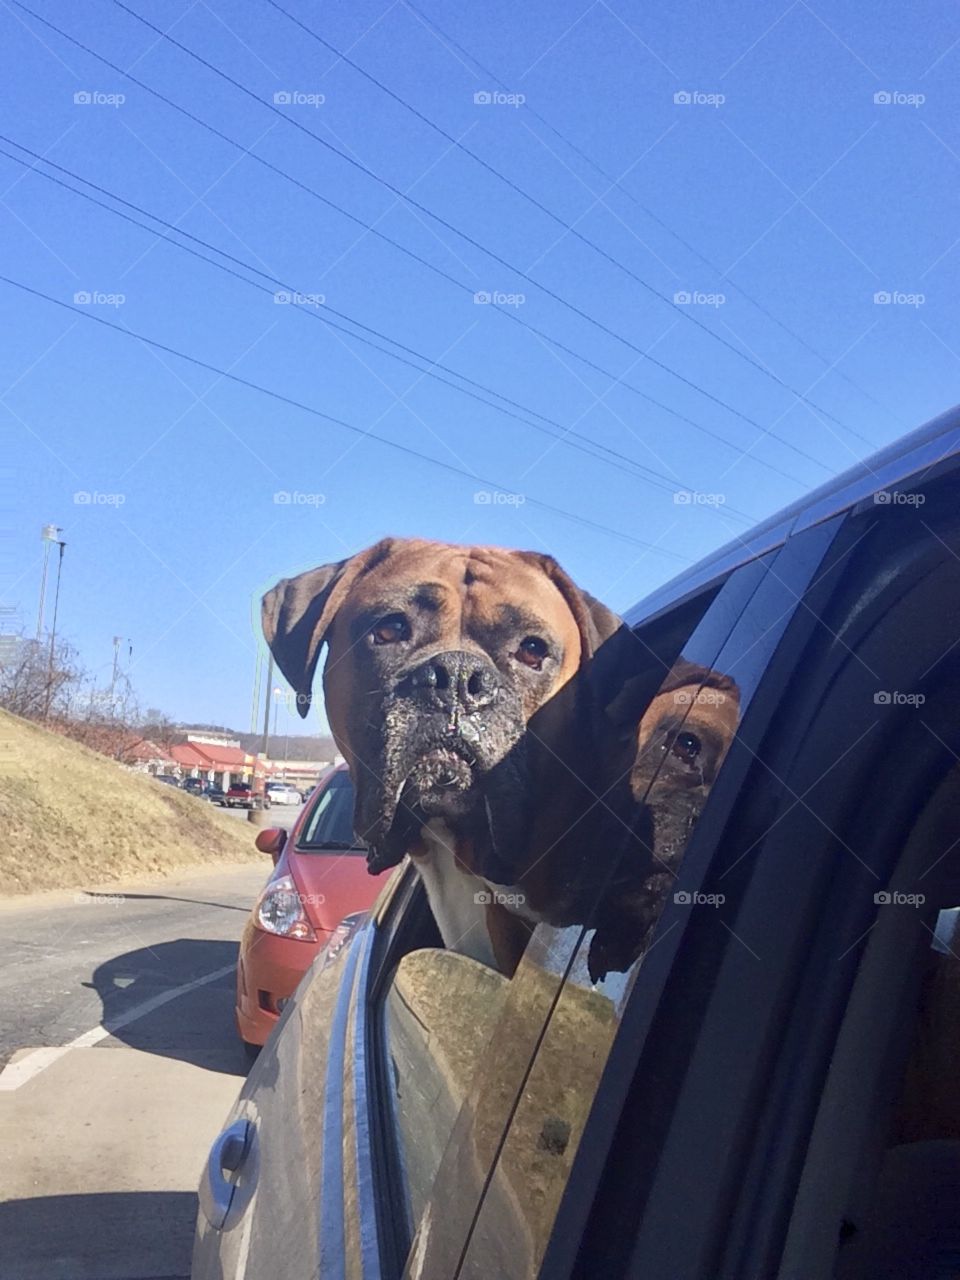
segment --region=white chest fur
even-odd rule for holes
[[[423,880],[431,907],[446,948],[468,956],[490,967],[497,968],[486,922],[486,902],[490,900],[490,891],[485,883],[457,866],[453,851],[453,837],[444,822],[434,819],[423,830],[424,852],[413,859]]]

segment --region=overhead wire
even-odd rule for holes
[[[689,564],[689,558],[660,545],[613,528],[561,507],[526,494],[520,495],[512,488],[467,469],[442,460],[335,416],[286,394],[260,384],[97,314],[89,310],[66,302],[16,279],[0,274],[1,282],[53,305],[78,317],[92,322],[214,374],[219,378],[236,384],[315,417],[337,427],[475,483],[488,486],[491,490],[522,498],[524,502],[555,515],[682,563]]]

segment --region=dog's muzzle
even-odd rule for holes
[[[363,787],[358,794],[360,816],[369,818],[362,825],[370,847],[371,870],[397,862],[421,828],[433,818],[471,827],[479,820],[485,827],[490,821],[489,775],[517,742],[523,731],[522,710],[516,692],[508,689],[500,672],[484,653],[455,650],[433,654],[399,676],[383,705],[382,741],[384,754],[380,788]],[[495,794],[501,785],[499,779],[493,785]]]

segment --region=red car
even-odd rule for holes
[[[366,849],[353,836],[354,789],[345,765],[332,771],[314,791],[288,835],[281,827],[261,829],[256,839],[257,847],[274,858],[275,867],[252,911],[242,935],[237,968],[236,1020],[239,1034],[252,1057],[265,1042],[285,1005],[318,952],[327,946],[344,917],[370,909],[389,873],[371,877],[366,867]]]

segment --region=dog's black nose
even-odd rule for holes
[[[467,714],[483,709],[493,702],[499,687],[499,675],[495,667],[480,656],[462,651],[451,651],[435,655],[411,673],[410,684],[415,693],[425,697],[429,703],[449,708],[457,705]]]

